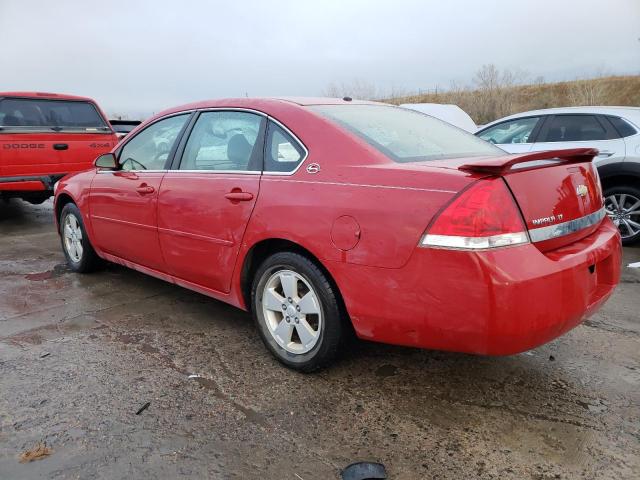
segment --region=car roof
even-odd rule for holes
[[[85,101],[94,102],[91,98],[79,96],[64,94],[45,92],[38,92],[16,91],[11,92],[0,92],[0,97],[13,97],[30,98],[34,98],[62,100],[70,100]]]
[[[507,120],[539,115],[566,114],[576,113],[587,114],[600,114],[624,117],[633,121],[636,125],[640,126],[640,107],[616,106],[576,106],[572,107],[560,107],[527,111],[503,117],[487,124],[482,127],[483,130],[493,125]]]
[[[232,98],[214,99],[201,101],[170,108],[160,112],[151,118],[154,119],[170,114],[188,110],[204,109],[211,108],[238,108],[253,109],[266,112],[284,107],[300,107],[316,105],[387,105],[382,103],[362,100],[345,100],[341,98],[307,97],[241,97],[237,98]]]

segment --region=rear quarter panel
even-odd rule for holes
[[[266,238],[284,238],[300,244],[321,259],[389,268],[398,268],[406,263],[433,216],[460,190],[476,179],[472,176],[454,169],[430,168],[427,163],[413,164],[396,164],[361,140],[343,131],[324,119],[304,109],[299,108],[291,109],[284,108],[273,115],[294,132],[309,150],[309,155],[299,169],[291,176],[263,174],[258,200],[246,232],[244,242],[248,247]],[[305,167],[316,162],[320,167],[319,173],[309,173]],[[344,243],[350,235],[356,237],[353,248],[345,247]],[[339,220],[346,216],[352,218],[346,222]]]

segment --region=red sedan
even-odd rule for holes
[[[510,155],[486,142],[427,115],[383,104],[345,100],[321,99],[242,99],[201,102],[165,111],[136,128],[113,152],[97,158],[94,169],[65,177],[56,187],[55,210],[64,252],[71,269],[82,273],[94,269],[101,259],[121,264],[251,311],[265,345],[284,365],[309,372],[330,362],[352,329],[362,339],[410,346],[494,355],[510,354],[534,348],[575,327],[609,298],[620,277],[621,249],[619,232],[605,214],[599,179],[591,161],[598,151],[583,149]]]

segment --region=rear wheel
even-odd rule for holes
[[[344,334],[344,325],[336,291],[325,275],[316,264],[304,256],[290,252],[281,252],[273,255],[265,260],[256,273],[252,287],[252,306],[253,316],[262,339],[265,344],[278,360],[288,367],[305,372],[317,370],[331,362],[337,354]]]
[[[68,265],[73,271],[81,273],[87,273],[93,271],[98,267],[100,260],[92,246],[86,233],[81,214],[77,206],[72,203],[68,203],[63,208],[59,218],[60,232],[62,246]]]
[[[630,186],[616,186],[606,189],[604,193],[605,199],[605,207],[608,215],[619,229],[622,239],[623,245],[629,245],[640,241],[640,189]]]

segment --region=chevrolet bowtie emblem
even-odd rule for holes
[[[587,195],[588,191],[588,189],[586,185],[578,185],[576,188],[576,194],[581,197],[585,197]]]

